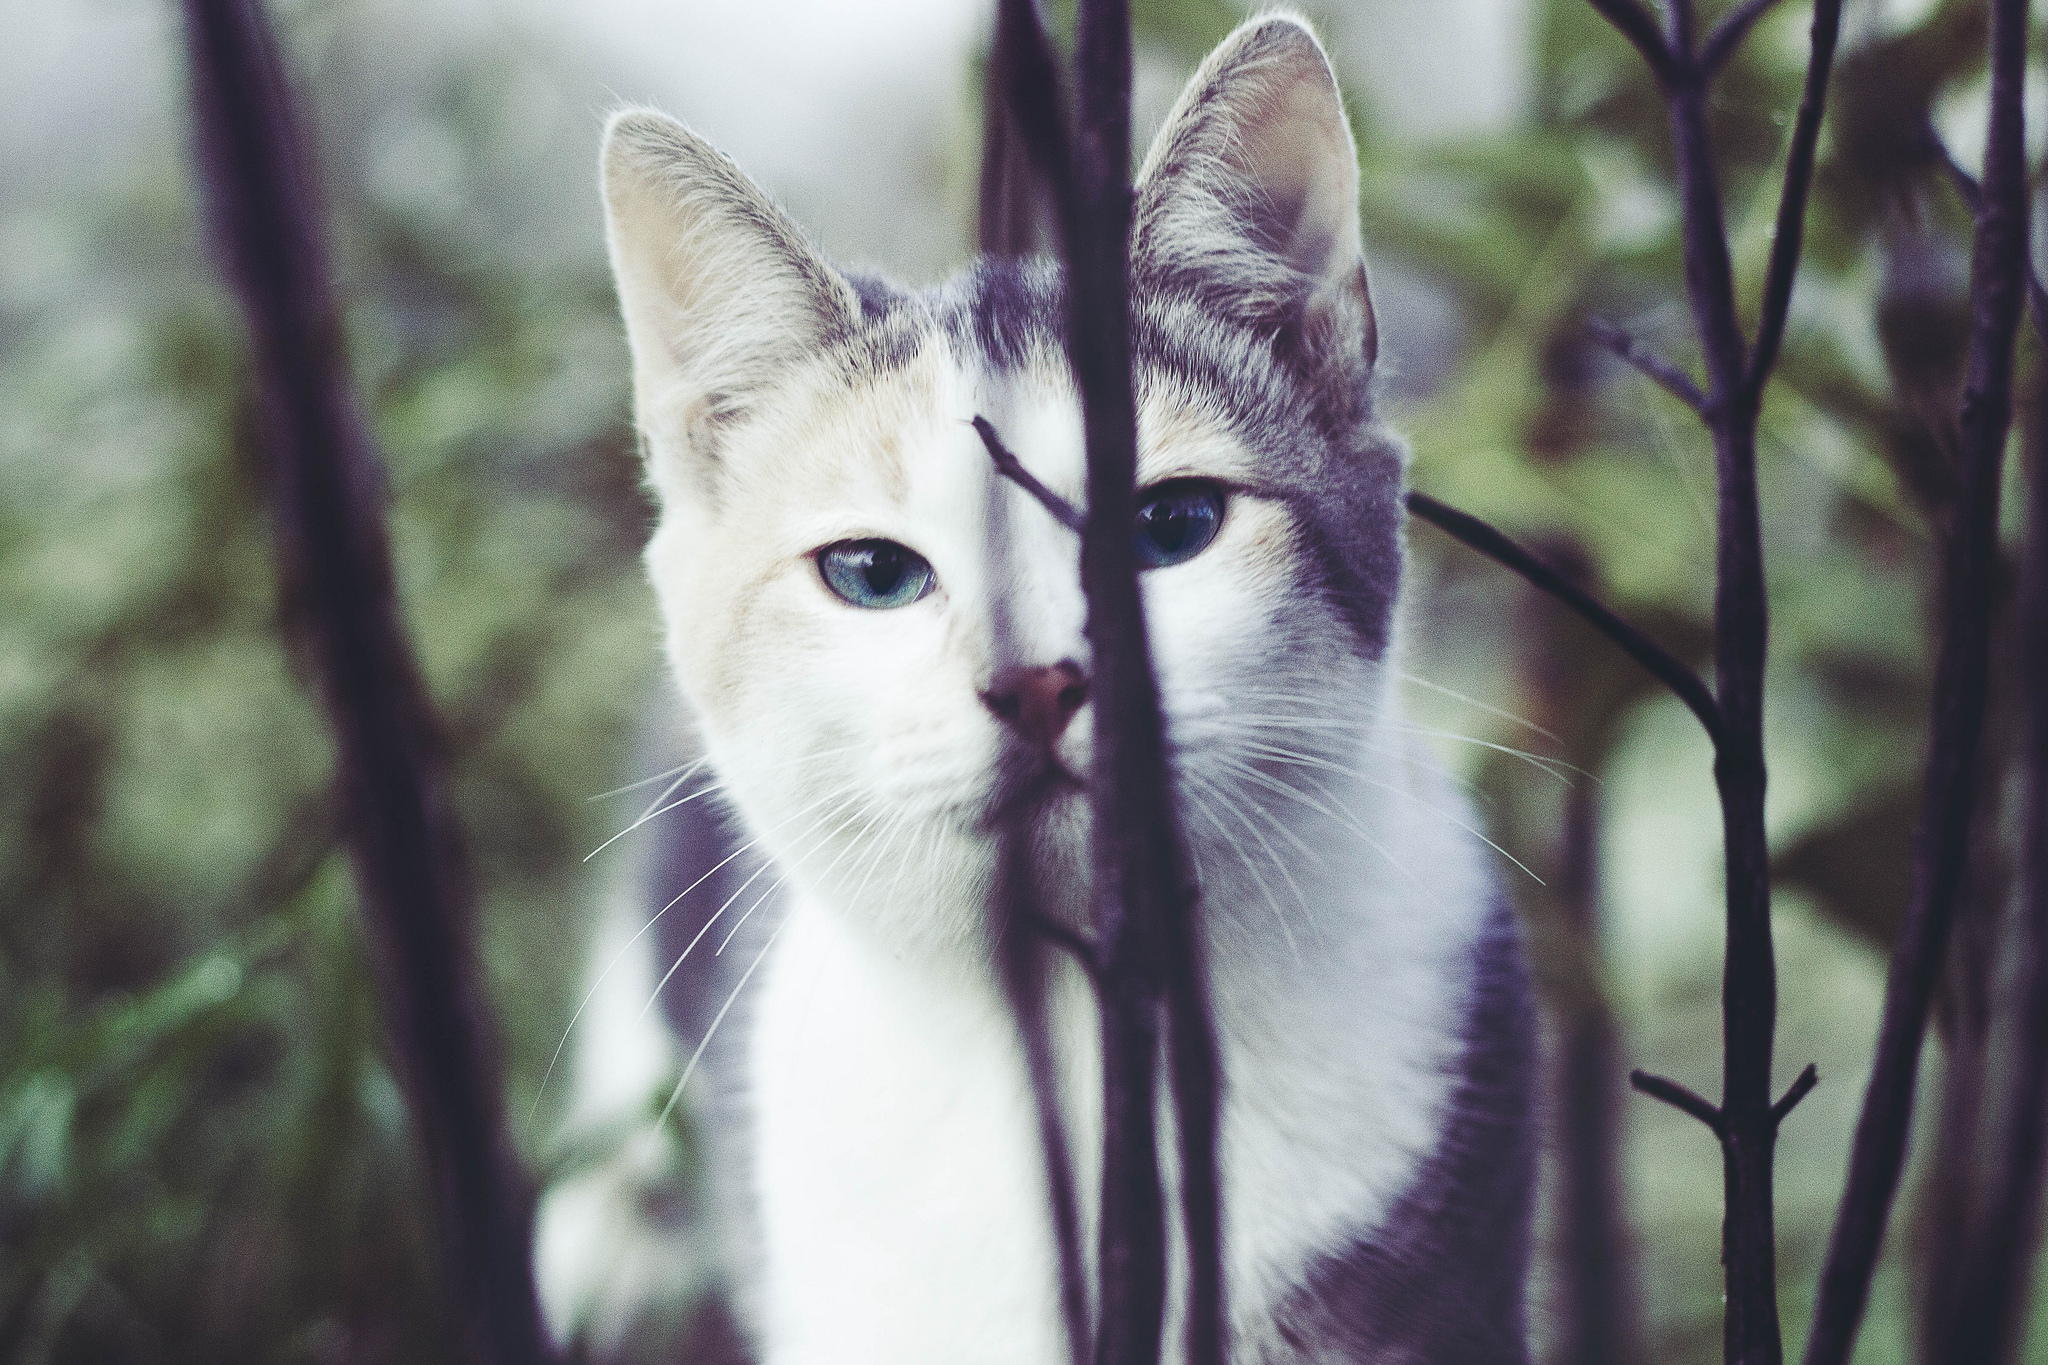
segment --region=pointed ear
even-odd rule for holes
[[[1226,39],[1196,73],[1169,115],[1139,174],[1133,236],[1133,267],[1139,279],[1171,288],[1192,289],[1208,304],[1257,327],[1299,325],[1303,340],[1327,359],[1372,366],[1378,339],[1359,238],[1357,152],[1328,58],[1307,24],[1286,15],[1250,20]]]
[[[676,465],[705,492],[714,482],[719,431],[792,365],[817,349],[859,314],[851,286],[820,257],[790,220],[733,163],[684,126],[659,112],[635,109],[613,115],[605,134],[601,165],[610,255],[633,358],[636,415],[654,461],[657,486],[667,492]]]

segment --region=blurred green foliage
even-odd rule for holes
[[[274,593],[241,331],[200,256],[194,200],[172,138],[160,165],[81,194],[11,208],[0,230],[16,261],[0,300],[0,932],[0,1359],[39,1362],[441,1360],[411,1139],[389,1071],[327,790],[332,753]],[[366,150],[379,47],[322,7],[292,9],[286,31],[321,139],[355,366],[387,460],[403,600],[441,712],[486,904],[484,951],[507,1053],[511,1114],[523,1119],[572,1005],[594,898],[578,859],[608,833],[585,798],[623,780],[657,668],[656,628],[635,558],[648,520],[627,425],[626,368],[594,225],[570,254],[509,249],[506,203],[592,194],[572,78],[516,43],[463,50],[404,98],[414,147],[434,150],[432,186],[387,184]],[[1968,226],[1920,136],[1929,112],[1958,140],[1981,122],[1979,7],[1945,2],[1903,28],[1853,5],[1786,353],[1764,415],[1763,474],[1774,611],[1769,720],[1785,990],[1780,1069],[1820,1059],[1825,1084],[1789,1127],[1780,1165],[1783,1307],[1795,1347],[1839,1182],[1887,941],[1899,915],[1927,680],[1930,528],[1942,519],[1957,381]],[[1691,357],[1662,110],[1636,57],[1580,0],[1534,0],[1529,111],[1516,127],[1421,146],[1394,137],[1355,88],[1369,253],[1413,282],[1457,338],[1442,372],[1400,373],[1404,334],[1390,310],[1391,402],[1415,449],[1415,482],[1533,541],[1578,555],[1612,600],[1681,654],[1704,661],[1711,615],[1712,458],[1692,415],[1586,341],[1586,318],[1611,318],[1682,364]],[[1563,779],[1599,783],[1609,925],[1590,939],[1567,931],[1550,890],[1504,870],[1528,914],[1553,1002],[1599,994],[1620,1013],[1629,1060],[1718,1088],[1717,840],[1705,749],[1686,717],[1594,637],[1541,624],[1517,583],[1418,530],[1413,673],[1542,724],[1540,735],[1420,686],[1413,697],[1510,852],[1539,871],[1553,865]],[[1695,1126],[1636,1102],[1624,1172],[1650,1360],[1719,1358],[1718,1157]],[[1805,8],[1791,3],[1764,21],[1722,83],[1713,108],[1742,297],[1756,298],[1804,55]],[[1135,6],[1148,55],[1190,66],[1238,16],[1216,0],[1145,0]],[[1888,1261],[1859,1361],[1905,1359],[1912,1257]],[[517,1133],[542,1178],[559,1161],[546,1108]],[[1486,745],[1524,746],[1582,769],[1541,770]]]

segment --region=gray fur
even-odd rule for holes
[[[1536,1155],[1531,1118],[1535,1012],[1515,918],[1503,903],[1496,906],[1487,934],[1475,945],[1458,1086],[1435,1154],[1384,1223],[1318,1260],[1274,1321],[1268,1341],[1240,1344],[1240,1359],[1265,1365],[1334,1365],[1351,1362],[1405,1365],[1521,1365],[1528,1360],[1524,1285],[1530,1249],[1530,1199]]]

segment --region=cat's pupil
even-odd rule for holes
[[[863,554],[867,561],[862,571],[870,590],[879,595],[885,596],[893,592],[902,579],[905,565],[898,547],[887,543],[863,549]]]
[[[1152,491],[1141,504],[1138,516],[1137,556],[1142,567],[1163,567],[1192,558],[1213,540],[1223,517],[1224,497],[1220,486],[1201,480],[1184,480],[1166,484]]]

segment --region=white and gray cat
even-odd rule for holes
[[[1049,1365],[1064,1358],[1042,1161],[1029,1084],[990,953],[995,811],[1028,789],[1033,845],[1054,914],[1085,923],[1089,658],[1075,536],[993,469],[970,421],[984,416],[1036,477],[1077,504],[1085,486],[1080,410],[1062,347],[1062,274],[1053,262],[984,262],[928,293],[840,273],[734,165],[670,118],[634,109],[611,121],[603,161],[611,253],[633,357],[637,415],[661,517],[646,556],[667,626],[667,657],[747,854],[669,913],[687,931],[640,942],[701,940],[706,910],[753,921],[740,1020],[738,1125],[718,1147],[747,1178],[743,1211],[759,1254],[744,1298],[759,1353],[771,1365]],[[1371,408],[1377,336],[1360,247],[1355,149],[1328,60],[1304,23],[1266,16],[1234,32],[1191,80],[1139,173],[1131,265],[1144,595],[1206,947],[1223,1068],[1222,1171],[1234,1359],[1245,1362],[1522,1363],[1532,1163],[1532,1018],[1518,940],[1450,790],[1402,719],[1396,689],[1404,453]],[[1099,1130],[1092,1009],[1079,979],[1055,983],[1056,1018],[1083,1192]],[[672,875],[714,866],[716,841],[700,820],[675,846]]]

